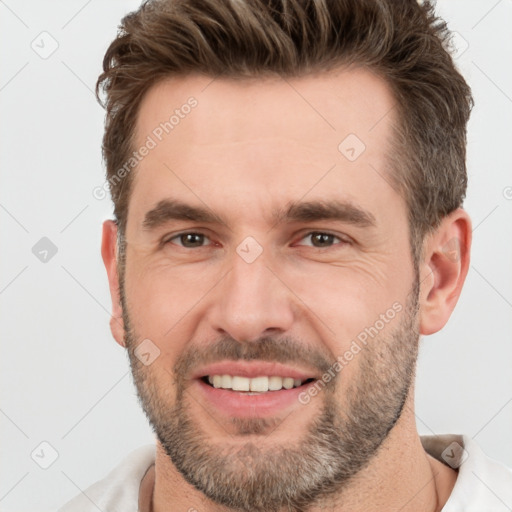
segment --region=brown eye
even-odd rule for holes
[[[310,232],[302,238],[302,241],[306,241],[309,239],[311,243],[302,243],[298,245],[302,245],[311,246],[317,248],[327,248],[337,244],[344,241],[340,237],[326,232]]]
[[[190,233],[184,233],[177,235],[170,239],[168,241],[186,248],[195,248],[205,246],[205,241],[209,239],[204,235],[200,233],[188,232]]]
[[[311,240],[314,246],[317,247],[324,247],[332,245],[333,242],[336,237],[333,235],[327,233],[323,233],[319,232],[317,233],[313,233],[309,236],[311,236]]]

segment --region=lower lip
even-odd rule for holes
[[[230,417],[266,417],[281,413],[286,409],[294,405],[302,405],[299,400],[301,393],[307,391],[310,386],[315,384],[315,380],[296,388],[288,389],[282,389],[278,391],[271,391],[259,394],[251,394],[219,388],[215,388],[207,384],[200,379],[196,379],[195,383],[205,398],[210,403],[223,414]]]

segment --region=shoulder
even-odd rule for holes
[[[136,511],[138,507],[138,498],[140,483],[147,470],[155,461],[155,445],[145,445],[132,452],[104,478],[90,486],[73,499],[60,508],[58,512],[96,512],[100,510],[104,512],[123,512]]]
[[[487,456],[471,437],[463,435],[441,435],[437,436],[421,436],[422,443],[426,451],[435,458],[457,470],[458,474],[456,482],[449,499],[443,508],[441,512],[480,512],[484,510],[488,512],[495,512],[510,511],[512,507],[512,470],[500,462]]]

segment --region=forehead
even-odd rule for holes
[[[392,93],[384,81],[366,70],[358,69],[344,70],[298,78],[218,79],[197,75],[165,79],[149,90],[140,106],[136,129],[134,149],[138,151],[145,146],[150,147],[136,164],[130,211],[139,215],[165,197],[178,195],[196,203],[203,200],[212,208],[244,207],[253,204],[254,219],[261,219],[261,211],[266,208],[280,208],[282,204],[308,195],[308,200],[330,195],[357,202],[372,202],[378,195],[382,201],[396,196],[387,173],[387,154],[394,114]]]

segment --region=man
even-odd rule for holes
[[[124,19],[118,36],[108,49],[97,87],[106,93],[107,116],[103,150],[117,219],[104,222],[102,250],[113,302],[111,327],[115,340],[128,351],[140,402],[157,436],[157,445],[136,450],[116,470],[60,510],[223,511],[498,511],[512,508],[512,471],[484,456],[471,438],[453,435],[418,437],[414,412],[414,376],[420,336],[438,332],[446,323],[458,299],[468,270],[472,223],[462,207],[466,186],[465,133],[472,102],[470,90],[447,53],[449,34],[428,3],[367,0],[320,1],[172,0],[148,2]]]

